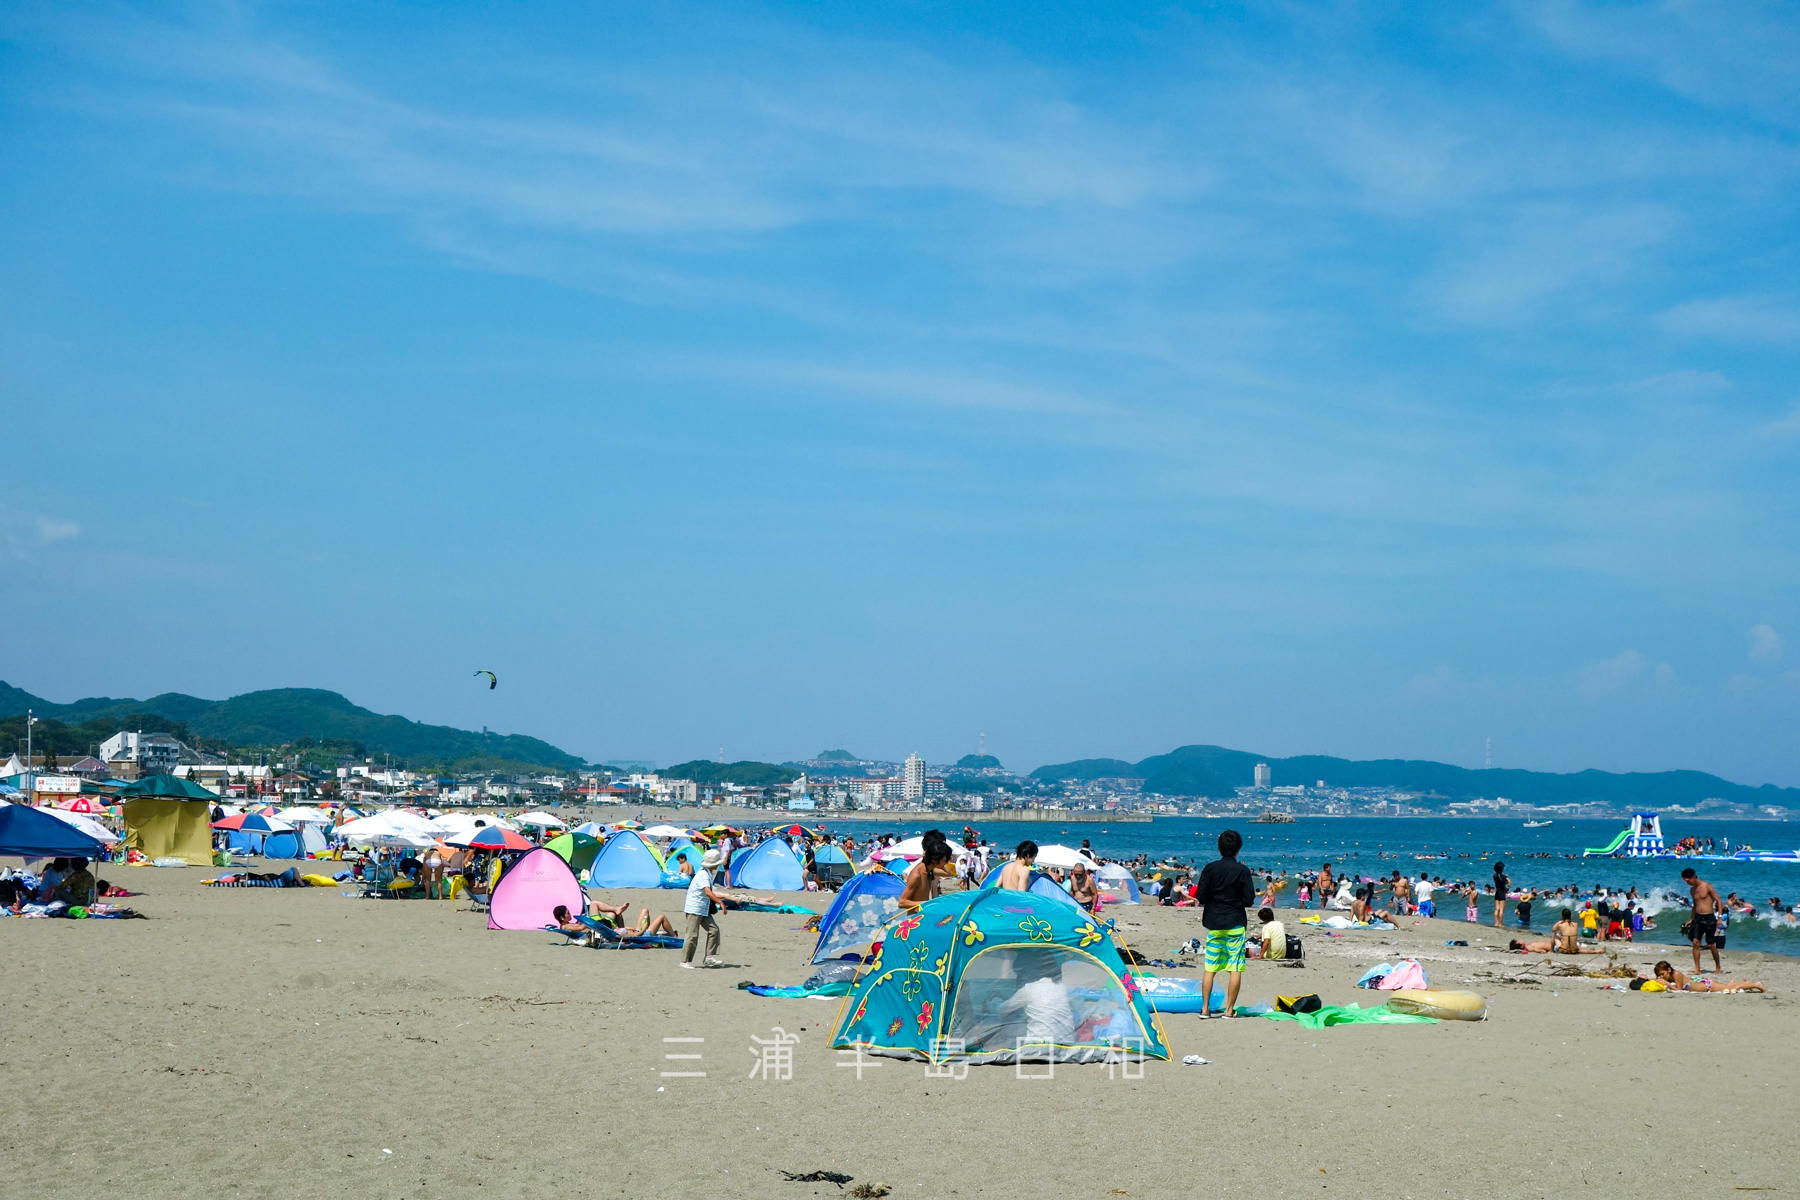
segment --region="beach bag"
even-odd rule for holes
[[[1302,1014],[1318,1012],[1322,1007],[1322,1001],[1316,993],[1302,996],[1276,996],[1276,1008],[1278,1012],[1289,1014]]]
[[[1289,933],[1286,937],[1286,960],[1301,960],[1304,956],[1304,947],[1301,937]]]

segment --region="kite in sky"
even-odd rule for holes
[[[484,675],[490,679],[489,687],[491,691],[497,687],[497,676],[491,671],[478,670],[473,674],[478,677]]]

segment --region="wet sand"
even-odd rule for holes
[[[891,1186],[894,1197],[1181,1195],[1444,1197],[1714,1195],[1792,1184],[1797,961],[1727,953],[1727,972],[1764,979],[1774,996],[1608,993],[1592,978],[1503,984],[1479,972],[1516,973],[1528,960],[1446,940],[1504,942],[1506,933],[1450,920],[1328,939],[1308,929],[1306,969],[1251,962],[1242,1000],[1316,991],[1329,1003],[1377,1002],[1350,985],[1371,963],[1412,953],[1442,986],[1490,995],[1488,1022],[1305,1030],[1287,1022],[1164,1018],[1175,1061],[1148,1063],[1143,1080],[1109,1079],[1103,1066],[1059,1066],[1052,1080],[1020,1080],[1012,1067],[974,1068],[964,1080],[926,1078],[923,1065],[883,1059],[859,1081],[827,1044],[838,1002],[753,998],[737,982],[800,983],[811,941],[794,915],[725,913],[724,970],[677,970],[678,952],[583,950],[549,934],[491,932],[459,903],[355,900],[330,889],[204,889],[210,870],[111,869],[151,921],[0,921],[6,971],[0,1063],[0,1195],[381,1196],[801,1197],[843,1195],[835,1185],[786,1182],[779,1172],[835,1171]],[[1199,928],[1191,912],[1148,908],[1113,910],[1131,943],[1160,958]],[[791,1082],[749,1079],[751,1039],[779,1025],[800,1037]],[[679,918],[679,892],[621,896]],[[663,1079],[671,1066],[706,1070],[705,1078]],[[701,1052],[698,1063],[665,1061],[670,1049]]]

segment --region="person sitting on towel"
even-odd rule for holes
[[[1259,909],[1258,916],[1263,925],[1260,932],[1261,948],[1261,957],[1265,959],[1282,959],[1286,957],[1286,936],[1284,924],[1275,919],[1275,914],[1272,908],[1264,907]]]

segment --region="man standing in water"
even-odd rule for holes
[[[1722,905],[1719,896],[1711,884],[1700,879],[1692,867],[1681,871],[1681,877],[1690,889],[1692,900],[1692,915],[1690,923],[1690,939],[1695,973],[1701,972],[1701,951],[1704,944],[1711,952],[1715,972],[1722,971],[1719,947],[1718,921]]]
[[[1205,866],[1199,878],[1195,898],[1202,911],[1202,923],[1207,931],[1204,949],[1202,1020],[1212,1015],[1209,1010],[1215,974],[1227,974],[1227,993],[1223,1017],[1235,1017],[1235,1007],[1245,967],[1247,910],[1256,897],[1251,871],[1236,860],[1244,840],[1236,830],[1227,829],[1219,835],[1217,845],[1221,857]]]

